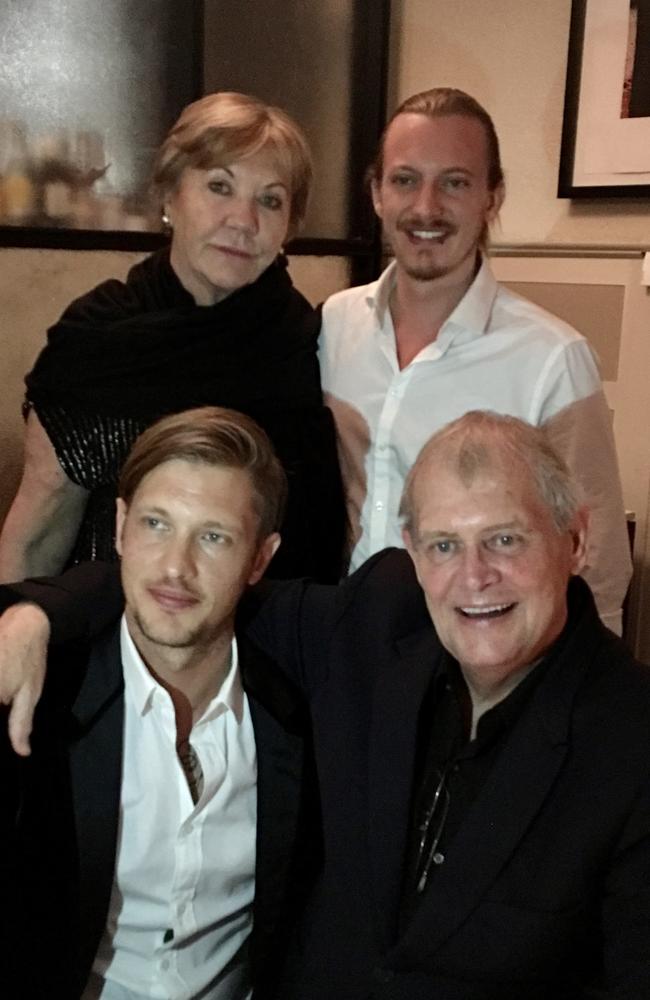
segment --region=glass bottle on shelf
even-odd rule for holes
[[[30,161],[28,147],[24,128],[21,123],[8,119],[0,119],[0,202],[2,206],[2,223],[16,225],[25,224],[33,214],[35,207],[35,192],[34,185],[30,177]]]

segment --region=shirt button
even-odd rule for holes
[[[382,511],[384,508],[384,503],[381,501],[376,501],[375,505],[375,509],[378,511]]]
[[[435,852],[433,855],[432,860],[435,865],[441,865],[445,862],[445,857],[443,853],[439,852]]]
[[[169,960],[165,959],[161,962],[161,968],[164,972],[168,970],[170,965]]]

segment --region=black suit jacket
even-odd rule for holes
[[[640,1000],[650,997],[650,669],[635,662],[621,642],[600,624],[590,592],[581,579],[572,581],[567,636],[524,708],[409,924],[401,930],[398,922],[411,801],[419,711],[443,655],[406,553],[390,550],[372,559],[336,591],[304,583],[282,588],[268,599],[252,629],[255,637],[307,692],[311,708],[324,828],[325,867],[307,905],[280,993],[284,1000],[366,1000],[554,1000],[583,997],[613,997]]]
[[[57,652],[37,715],[30,759],[11,761],[18,795],[17,826],[13,880],[17,900],[6,940],[13,942],[8,960],[16,977],[13,996],[31,1000],[59,996],[72,1000],[82,992],[106,922],[115,863],[120,794],[124,702],[118,626],[113,626],[92,645],[65,646]],[[315,794],[313,772],[309,770],[310,740],[304,740],[308,726],[302,700],[291,684],[244,637],[239,643],[242,678],[248,697],[256,740],[258,764],[258,829],[256,849],[256,884],[250,954],[256,998],[271,996],[287,940],[288,930],[318,851],[312,810]]]
[[[474,801],[410,924],[400,932],[398,916],[412,790],[417,722],[425,694],[443,655],[406,553],[389,550],[372,559],[337,589],[301,582],[281,585],[250,610],[252,636],[301,686],[309,699],[321,796],[324,848],[324,866],[303,912],[279,993],[283,1000],[572,1000],[583,998],[646,1000],[650,995],[650,670],[634,661],[622,643],[600,624],[588,587],[578,579],[570,586],[570,617],[564,641],[512,729],[483,789]],[[70,612],[88,605],[87,578],[65,585],[84,592],[84,602],[71,602],[65,592],[36,587],[29,594],[51,608],[61,604],[67,613],[55,615],[57,623],[80,633],[88,622]]]

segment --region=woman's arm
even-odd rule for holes
[[[68,478],[60,466],[53,447],[39,419],[32,409],[27,420],[25,442],[25,461],[22,479],[0,535],[0,583],[38,575],[55,574],[62,569],[75,541],[88,497],[88,492]]]

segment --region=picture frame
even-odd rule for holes
[[[558,197],[577,199],[618,198],[641,199],[650,197],[650,16],[650,2],[646,0],[573,0],[572,4],[558,188]]]

